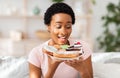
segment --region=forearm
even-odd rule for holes
[[[47,73],[46,73],[44,78],[53,78],[55,72],[58,66],[57,64],[56,66],[52,66],[48,69]]]
[[[82,68],[80,68],[82,67],[78,68],[79,73],[80,71],[81,78],[93,78],[93,70],[91,68],[91,71],[89,67],[87,67],[84,63]]]
[[[41,69],[30,63],[29,64],[29,78],[41,78],[42,73],[41,70]]]
[[[92,66],[91,57],[89,57],[89,58],[82,62],[76,69],[79,71],[82,78],[93,78],[93,70]],[[81,66],[80,67],[80,65],[81,65]]]
[[[53,70],[48,70],[48,72],[46,73],[44,78],[53,78],[55,71],[55,69],[51,69]]]
[[[85,70],[80,72],[80,74],[81,78],[93,78],[93,74],[87,70],[85,68]]]

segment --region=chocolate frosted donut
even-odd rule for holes
[[[71,46],[69,45],[59,45],[59,49],[58,52],[53,53],[53,56],[60,58],[73,58],[77,57],[82,54],[81,50],[82,52],[81,47],[81,45],[79,44],[75,44]]]

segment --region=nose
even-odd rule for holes
[[[62,35],[66,35],[67,32],[65,28],[63,27],[60,32],[61,32]]]

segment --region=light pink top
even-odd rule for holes
[[[44,76],[47,71],[48,67],[48,61],[47,63],[48,59],[47,61],[48,56],[44,53],[42,52],[42,48],[44,45],[48,45],[49,40],[44,43],[34,48],[33,49],[30,53],[29,55],[28,62],[40,68],[41,68],[43,76]],[[57,69],[55,73],[53,78],[78,78],[79,72],[77,71],[73,68],[67,65],[66,65],[64,62],[60,64]],[[88,58],[92,53],[91,49],[89,48],[88,44],[83,41],[79,40],[79,41],[82,45],[84,52],[83,56],[84,60]],[[70,44],[73,44],[73,40],[72,41],[71,39]]]

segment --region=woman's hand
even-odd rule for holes
[[[53,56],[52,52],[49,52],[43,49],[43,52],[47,54],[48,56],[48,70],[44,78],[53,78],[53,76],[58,66],[62,61],[60,60],[58,60],[52,57]]]
[[[50,64],[49,68],[50,67],[52,66],[50,65],[56,65],[62,62],[61,60],[58,60],[53,57],[53,53],[48,51],[44,49],[43,48],[43,52],[47,54],[48,56],[48,63]]]
[[[79,72],[81,76],[81,78],[93,78],[93,71],[92,67],[91,56],[90,56],[85,60],[84,61],[82,57],[80,58],[78,59],[80,60],[68,60],[64,61],[66,64],[74,68],[79,71]]]
[[[68,60],[63,61],[68,65],[74,68],[79,71],[82,67],[83,69],[84,64],[83,66],[83,61],[84,61],[82,57],[78,58],[80,59]]]

